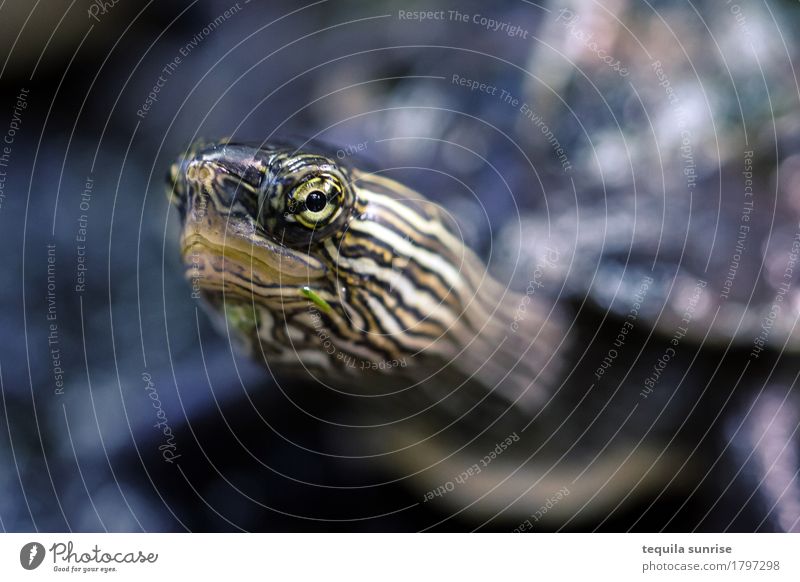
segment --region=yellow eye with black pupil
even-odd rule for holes
[[[343,187],[338,179],[329,175],[320,175],[305,181],[294,187],[291,193],[290,207],[297,222],[310,229],[316,229],[327,225],[337,216],[343,202],[344,192]]]

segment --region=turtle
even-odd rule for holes
[[[608,211],[590,216],[598,224],[561,217],[528,216],[501,230],[495,249],[511,256],[505,277],[466,243],[457,216],[385,171],[365,169],[355,157],[337,155],[337,149],[318,141],[270,140],[264,143],[198,140],[173,163],[168,174],[168,194],[180,222],[180,250],[186,274],[216,325],[290,390],[297,378],[316,387],[305,395],[310,405],[331,395],[347,404],[348,417],[327,420],[357,430],[337,445],[343,458],[377,458],[416,490],[421,503],[437,504],[449,515],[517,531],[602,523],[614,513],[672,490],[689,491],[718,464],[718,450],[705,461],[698,451],[715,420],[702,413],[723,408],[731,391],[717,389],[720,366],[753,347],[767,305],[736,304],[715,292],[720,277],[683,258],[689,235],[665,241],[655,226],[665,215],[640,203],[638,221],[622,208],[610,220]],[[760,346],[796,346],[792,327],[783,325]],[[697,359],[699,345],[714,357]],[[325,417],[324,406],[308,414]]]

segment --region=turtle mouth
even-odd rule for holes
[[[236,238],[231,238],[222,243],[199,232],[194,232],[184,237],[182,243],[182,255],[187,277],[192,285],[193,293],[204,291],[208,293],[221,292],[238,296],[249,300],[261,298],[285,298],[302,296],[303,289],[317,286],[325,277],[327,269],[311,257],[280,247],[275,252]]]

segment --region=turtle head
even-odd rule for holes
[[[254,354],[262,354],[268,365],[296,371],[313,369],[327,377],[342,377],[341,371],[374,371],[394,378],[415,369],[415,376],[428,377],[445,368],[484,362],[503,336],[513,333],[510,324],[520,298],[486,275],[484,264],[464,245],[446,211],[414,191],[379,173],[368,173],[342,163],[321,146],[298,147],[281,143],[256,146],[226,142],[194,145],[170,168],[170,196],[181,217],[181,250],[187,276],[195,292],[219,318]]]
[[[257,304],[276,312],[288,308],[304,289],[325,293],[333,291],[330,285],[330,263],[322,252],[324,242],[340,236],[359,209],[348,171],[323,155],[307,154],[290,147],[277,145],[260,147],[223,142],[215,144],[197,144],[170,167],[170,196],[181,217],[181,253],[190,278],[199,270],[203,276],[195,277],[205,299],[216,302],[223,298]]]
[[[281,143],[258,146],[225,142],[195,144],[171,166],[169,178],[170,197],[181,218],[180,246],[186,273],[195,294],[256,354],[260,345],[268,363],[295,367],[299,362],[328,370],[344,367],[381,370],[406,366],[409,355],[424,348],[445,332],[465,309],[453,287],[466,288],[460,265],[465,251],[436,206],[392,180],[345,166],[321,147],[301,148]]]

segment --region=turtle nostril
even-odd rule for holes
[[[165,176],[166,188],[166,194],[169,202],[174,205],[180,208],[183,204],[185,195],[185,189],[182,177],[182,165],[179,163],[172,163]]]
[[[177,183],[179,175],[180,170],[178,164],[173,163],[170,167],[165,177],[166,184],[173,186]]]

